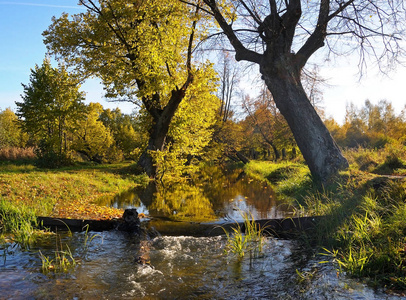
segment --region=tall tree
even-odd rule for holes
[[[185,100],[180,105],[174,117],[168,133],[168,138],[169,142],[163,151],[158,151],[154,153],[159,176],[166,179],[179,179],[181,174],[190,174],[198,168],[196,168],[200,160],[205,159],[206,149],[212,139],[214,128],[218,115],[218,110],[220,105],[220,101],[214,94],[216,87],[217,76],[214,71],[210,73],[204,70],[195,72],[195,79],[188,90],[185,96]]]
[[[36,138],[40,143],[41,156],[53,153],[63,159],[67,154],[69,150],[68,138],[68,133],[72,131],[75,123],[83,107],[84,93],[79,91],[80,86],[76,77],[69,73],[64,65],[57,68],[52,67],[49,59],[45,59],[41,66],[36,65],[35,69],[31,70],[30,82],[27,86],[23,84],[24,90],[22,97],[23,102],[16,102],[17,108],[17,114],[22,120],[22,129]]]
[[[107,91],[106,96],[116,100],[132,102],[144,108],[152,118],[148,144],[138,163],[151,177],[155,175],[156,171],[150,151],[160,151],[164,148],[170,124],[193,79],[195,73],[198,68],[205,69],[204,65],[192,66],[192,55],[194,38],[205,32],[196,29],[200,16],[199,0],[193,8],[179,1],[167,0],[148,0],[140,1],[118,0],[81,0],[78,2],[88,10],[70,17],[65,13],[59,19],[53,18],[53,24],[44,32],[45,40],[49,51],[64,59],[69,66],[75,66],[77,71],[85,76],[97,76],[101,78]]]
[[[403,52],[399,44],[398,35],[405,30],[404,16],[405,6],[402,0],[387,1],[383,0],[372,1],[358,0],[320,0],[316,1],[286,0],[253,1],[249,0],[204,0],[205,8],[219,25],[235,51],[235,57],[237,61],[243,60],[258,64],[262,77],[274,98],[276,105],[287,121],[295,137],[297,143],[314,177],[322,181],[327,181],[340,170],[347,167],[348,163],[310,102],[301,83],[301,75],[303,68],[316,51],[326,45],[332,53],[359,49],[361,54],[360,66],[364,66],[366,54],[371,54],[380,61],[386,58],[391,61]],[[378,38],[383,42],[383,48],[374,47]]]
[[[0,109],[0,148],[11,147],[24,147],[26,143],[26,138],[22,132],[18,124],[18,118],[16,114],[9,108],[3,110]]]

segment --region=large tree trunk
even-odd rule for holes
[[[281,62],[274,59],[261,65],[261,72],[264,80],[274,98],[276,104],[281,113],[285,118],[306,161],[314,179],[318,181],[325,182],[332,178],[340,170],[348,167],[348,163],[319,116],[310,102],[302,86],[300,79],[300,74],[294,64],[294,60],[289,61],[289,58]]]
[[[315,180],[326,182],[340,170],[348,167],[348,163],[308,99],[300,81],[300,73],[309,59],[316,51],[324,46],[329,21],[343,11],[347,6],[351,5],[353,1],[347,1],[335,12],[331,12],[330,1],[326,0],[320,1],[317,24],[313,30],[306,31],[311,34],[295,54],[292,49],[297,26],[302,16],[302,1],[298,0],[285,1],[286,9],[278,5],[276,1],[269,1],[269,15],[263,19],[251,9],[256,1],[239,1],[241,8],[246,10],[246,18],[252,17],[250,25],[257,23],[258,39],[263,41],[263,47],[246,47],[244,39],[237,35],[232,22],[228,23],[222,8],[218,6],[219,1],[213,0],[204,0],[205,4],[209,7],[215,19],[224,32],[235,51],[235,57],[237,61],[243,60],[259,64],[261,74],[274,98],[276,105],[289,124],[290,128]],[[258,52],[252,49],[262,49],[264,53]],[[252,28],[246,31],[253,32]]]
[[[150,134],[148,144],[146,148],[140,157],[138,161],[138,165],[143,169],[150,178],[155,178],[156,172],[156,167],[153,160],[152,156],[150,155],[150,151],[161,151],[164,149],[166,137],[169,130],[169,123],[166,127],[159,119],[152,124],[150,131]]]
[[[158,109],[154,107],[147,108],[149,111],[153,119],[151,127],[149,133],[149,139],[148,144],[146,148],[140,157],[138,161],[138,165],[143,168],[147,175],[151,178],[155,178],[156,174],[156,167],[154,163],[153,159],[150,154],[150,151],[162,151],[164,150],[166,138],[168,133],[171,122],[176,112],[178,107],[185,95],[185,89],[180,90],[172,91],[171,99],[166,106],[162,109]]]
[[[274,144],[275,143],[269,143],[273,150],[275,156],[274,161],[278,161],[280,157],[280,156],[279,152]]]

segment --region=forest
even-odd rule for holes
[[[117,163],[127,161],[137,162],[148,142],[148,117],[142,111],[131,114],[122,113],[119,109],[104,109],[100,103],[84,104],[84,97],[76,90],[78,98],[73,101],[68,97],[66,103],[56,103],[57,96],[47,103],[43,102],[43,98],[18,103],[19,108],[18,115],[9,108],[0,111],[1,148],[0,157],[2,161],[34,162],[38,167],[55,168],[84,163]],[[288,125],[278,110],[269,92],[265,90],[257,97],[252,99],[248,96],[243,97],[240,117],[236,117],[232,110],[223,110],[227,103],[213,93],[211,106],[205,98],[204,109],[197,111],[192,108],[203,105],[196,98],[183,104],[175,115],[173,123],[168,134],[169,146],[154,159],[158,174],[175,179],[191,172],[202,162],[229,161],[248,163],[251,159],[270,162],[295,161],[304,162]],[[347,152],[356,151],[382,152],[388,149],[398,149],[400,156],[405,139],[406,125],[405,109],[397,114],[388,100],[382,100],[375,105],[366,99],[364,105],[358,109],[353,103],[347,105],[344,123],[340,124],[332,117],[324,119],[324,123],[339,146]],[[371,165],[361,167],[368,171],[378,163],[370,161]],[[42,67],[52,68],[47,61]],[[324,115],[322,108],[317,108],[320,114]],[[38,65],[34,77],[39,69]]]
[[[406,285],[406,108],[396,112],[388,98],[375,103],[365,98],[362,108],[348,102],[344,121],[324,115],[321,87],[325,80],[319,76],[317,67],[306,67],[307,61],[326,44],[330,55],[360,51],[360,73],[366,65],[365,55],[370,55],[382,66],[387,62],[398,63],[403,53],[399,43],[404,22],[390,22],[405,5],[400,0],[381,7],[361,1],[316,1],[305,5],[300,1],[264,1],[257,7],[253,1],[221,1],[209,0],[173,1],[79,0],[84,12],[72,15],[55,16],[43,35],[47,51],[42,63],[31,66],[29,82],[22,83],[21,100],[16,102],[16,111],[6,107],[0,108],[0,248],[9,256],[13,247],[29,251],[46,235],[37,222],[37,217],[106,220],[119,219],[124,208],[111,205],[101,205],[106,198],[124,193],[135,187],[143,187],[146,209],[169,221],[199,223],[218,219],[218,203],[208,196],[218,196],[231,182],[220,186],[218,167],[229,172],[234,184],[244,176],[262,184],[253,194],[271,189],[278,199],[278,206],[286,206],[292,218],[323,217],[314,232],[296,237],[296,241],[308,262],[310,256],[324,256],[337,269],[337,275],[350,276],[392,295],[405,295]],[[258,256],[263,258],[261,232],[243,235],[237,228],[230,234],[226,233],[225,251],[239,256],[239,262]],[[55,259],[40,254],[42,275],[68,273],[77,270],[76,261],[69,247],[64,250],[61,237],[56,236]],[[118,109],[105,109],[101,104],[86,98],[81,86],[87,78],[100,78],[108,101],[134,103],[133,113],[125,113]],[[252,96],[239,88],[242,78],[241,61],[259,66],[258,91]],[[303,294],[318,276],[316,270],[296,267],[295,284]],[[328,41],[330,37],[349,37],[351,42],[344,38],[338,50]],[[146,240],[137,240],[139,253],[144,252]],[[86,229],[84,247],[77,251],[86,253],[89,236]],[[245,227],[249,223],[250,212],[245,212]],[[383,47],[373,46],[376,40],[382,41]],[[217,192],[210,191],[210,186],[218,188]]]

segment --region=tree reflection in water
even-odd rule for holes
[[[223,219],[240,221],[240,211],[248,211],[252,213],[255,219],[261,219],[280,218],[292,215],[292,207],[278,200],[273,190],[266,183],[250,179],[239,169],[227,171],[217,166],[210,166],[205,168],[186,182],[166,182],[162,183],[150,182],[146,187],[134,189],[118,195],[112,199],[103,199],[99,204],[122,208],[135,207],[141,213],[154,217],[167,218],[174,221],[189,221],[193,222],[214,221]]]
[[[151,215],[161,215],[170,217],[172,220],[185,221],[211,221],[217,219],[217,217],[214,212],[212,204],[209,199],[205,195],[203,190],[200,186],[185,184],[180,184],[176,183],[166,187],[162,185],[156,184],[156,192],[153,200],[151,204],[148,208]]]

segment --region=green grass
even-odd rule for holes
[[[0,167],[0,242],[9,241],[17,243],[23,248],[28,248],[35,239],[38,233],[36,221],[36,216],[46,216],[78,218],[107,218],[122,214],[121,210],[105,207],[101,207],[96,204],[98,198],[117,194],[146,182],[146,177],[141,175],[137,176],[133,175],[130,163],[124,163],[113,165],[85,165],[55,170],[40,169],[30,164],[18,164],[1,162]]]
[[[30,207],[36,215],[46,216],[53,215],[57,216],[58,210],[62,211],[65,206],[84,206],[90,204],[95,203],[97,199],[103,196],[113,195],[127,190],[145,182],[145,176],[134,176],[130,171],[129,164],[90,166],[89,165],[66,168],[58,170],[39,169],[32,165],[26,165],[4,164],[0,165],[0,189],[2,192],[2,199],[17,207],[22,206]]]
[[[353,202],[352,213],[342,207],[336,209],[346,211],[346,216],[338,223],[339,218],[333,214],[331,218],[319,227],[330,226],[330,230],[325,231],[324,240],[331,252],[335,252],[334,258],[340,269],[355,277],[368,278],[370,283],[393,289],[406,290],[406,240],[405,236],[406,230],[406,206],[404,197],[393,198],[389,190],[398,189],[395,185],[406,187],[405,183],[391,183],[384,193],[376,192],[374,194],[364,195],[358,203]],[[333,218],[336,227],[331,226]],[[319,237],[324,235],[319,230]],[[323,241],[319,238],[319,244]]]
[[[406,179],[382,177],[382,175],[406,175],[406,147],[401,145],[388,145],[384,149],[372,150],[360,148],[355,150],[348,150],[344,153],[350,163],[350,170],[341,173],[333,184],[319,188],[311,184],[311,178],[305,166],[301,166],[295,163],[250,162],[245,168],[249,175],[268,182],[273,185],[279,197],[285,198],[295,205],[298,215],[328,215],[318,225],[313,235],[304,237],[305,244],[310,245],[316,250],[332,257],[338,269],[352,276],[366,279],[371,285],[383,287],[389,290],[406,290]]]
[[[67,273],[75,268],[76,264],[77,264],[68,245],[64,245],[66,249],[64,249],[61,244],[60,248],[57,247],[56,251],[54,253],[54,257],[52,258],[46,256],[39,250],[39,256],[42,263],[41,268],[41,272],[45,274],[54,273]]]
[[[7,201],[0,198],[0,242],[4,243],[7,240],[11,241],[18,244],[22,249],[28,249],[30,246],[36,239],[38,232],[35,228],[37,224],[37,221],[33,210],[28,207],[23,205],[18,207],[13,205]]]
[[[299,163],[287,162],[275,163],[268,161],[250,161],[244,168],[245,172],[251,177],[260,180],[265,180],[272,185],[279,198],[283,198],[288,202],[295,202],[295,199],[299,198],[313,188],[312,180],[309,169],[306,165]]]

